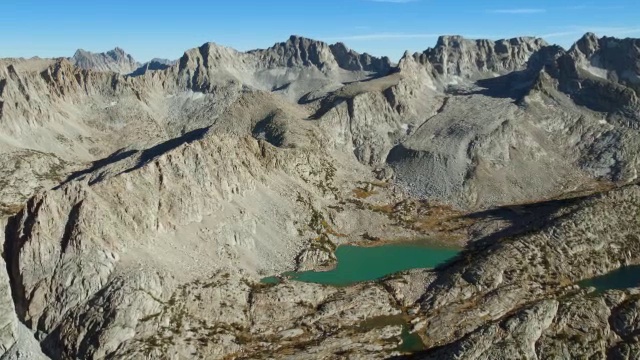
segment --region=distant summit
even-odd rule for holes
[[[148,71],[164,70],[178,63],[178,60],[172,60],[157,58],[155,58],[145,63],[138,68],[134,71],[129,74],[132,76],[137,76],[142,75]]]
[[[392,67],[389,58],[385,57],[380,58],[374,57],[368,54],[360,54],[348,48],[342,43],[338,43],[330,45],[324,42],[295,35],[291,35],[287,41],[278,43],[267,49],[248,52],[257,55],[266,67],[275,66],[313,66],[320,69],[329,70],[342,69],[350,71],[366,71],[380,73],[387,73]]]
[[[69,60],[78,67],[98,71],[110,71],[124,74],[128,74],[133,72],[142,66],[132,56],[126,53],[123,49],[117,47],[112,50],[101,53],[94,53],[81,49],[77,50],[75,54]]]

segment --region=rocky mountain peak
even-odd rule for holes
[[[417,59],[423,63],[428,62],[432,64],[437,73],[442,76],[454,76],[470,78],[486,77],[488,75],[496,73],[500,74],[524,68],[531,55],[542,48],[548,45],[544,40],[532,37],[521,37],[494,41],[485,39],[471,40],[458,35],[439,36],[435,47],[428,49],[422,54],[415,55]]]
[[[233,65],[241,62],[241,53],[233,49],[212,42],[208,42],[198,47],[187,50],[184,54],[178,61],[180,70],[190,69],[194,70],[202,65],[205,69],[220,68]]]
[[[594,33],[585,33],[571,48],[562,60],[568,69],[574,68],[573,77],[587,80],[587,84],[596,84],[607,93],[617,89],[614,83],[634,90],[630,93],[624,91],[610,99],[609,103],[618,106],[621,99],[626,103],[637,103],[637,96],[640,92],[640,39],[627,38],[621,39],[610,37],[598,38]],[[602,95],[587,94],[584,99],[591,99],[602,98]]]
[[[122,48],[118,47],[115,47],[115,48],[111,50],[106,52],[106,54],[116,61],[124,61],[128,60],[131,61],[135,61],[131,55],[125,52]]]
[[[69,60],[75,65],[84,69],[107,72],[115,72],[123,74],[129,74],[141,66],[133,57],[117,46],[116,48],[102,53],[95,53],[81,49],[78,49],[73,56]]]
[[[331,66],[333,61],[329,45],[323,42],[310,39],[295,35],[292,35],[287,41],[278,43],[267,49],[250,51],[249,53],[257,56],[263,64],[264,67],[287,67],[310,66],[315,66],[321,69]]]
[[[178,63],[178,60],[171,60],[159,58],[155,58],[145,63],[129,75],[134,76],[138,76],[143,74],[149,71],[155,71],[168,69]]]
[[[330,49],[334,57],[340,68],[355,71],[368,71],[380,73],[386,73],[390,71],[392,66],[390,59],[387,57],[378,58],[366,53],[360,54],[350,49],[343,42],[339,42],[330,46]]]
[[[594,33],[588,32],[581,37],[572,47],[572,51],[579,51],[586,56],[592,56],[599,48],[599,39]]]
[[[640,299],[636,279],[628,290],[586,288],[584,281],[627,264],[640,264],[639,220],[640,101],[633,91],[640,83],[640,40],[601,38],[589,33],[569,52],[535,38],[473,40],[454,35],[440,37],[435,47],[414,55],[406,51],[395,72],[378,77],[391,66],[388,59],[361,54],[340,43],[333,45],[295,35],[267,49],[242,52],[210,42],[185,52],[178,66],[140,77],[123,76],[108,69],[135,61],[120,48],[98,54],[80,50],[71,59],[23,60],[0,59],[0,235],[4,243],[0,279],[0,359],[40,359],[27,351],[44,351],[51,359],[232,358],[249,354],[253,358],[390,358],[395,357],[444,358],[640,358]],[[335,248],[342,244],[383,245],[390,239],[415,239],[438,238],[438,244],[462,249],[443,266],[409,270],[379,280],[336,287],[283,278],[278,284],[263,284],[261,278],[288,270],[305,271],[327,270],[336,264]],[[421,349],[414,357],[403,345],[407,330]],[[154,60],[140,71],[171,66],[171,62]]]
[[[465,38],[459,35],[443,35],[438,37],[438,39],[436,43],[436,47],[455,47],[460,46],[461,43],[466,40]]]
[[[311,44],[317,44],[321,46],[326,46],[326,43],[306,37],[293,34],[294,35],[290,35],[289,39],[284,43],[289,44],[296,46],[299,46],[299,44],[305,44],[305,46],[307,46]]]
[[[416,66],[422,67],[426,67],[431,70],[431,65],[428,60],[424,53],[412,53],[409,51],[405,51],[403,55],[397,64],[397,68],[402,72],[412,71]]]
[[[360,54],[350,49],[343,43],[338,43],[331,45],[324,42],[295,35],[293,35],[285,42],[278,43],[267,49],[250,51],[249,53],[257,56],[264,67],[316,67],[321,70],[326,71],[341,69],[352,71],[365,71],[383,73],[387,73],[391,68],[391,61],[386,57],[379,58],[366,54]]]

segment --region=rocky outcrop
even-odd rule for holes
[[[142,151],[118,154],[72,176],[60,187],[35,196],[7,225],[7,255],[18,316],[29,328],[41,334],[46,353],[54,357],[78,356],[96,358],[113,353],[119,344],[132,340],[143,320],[155,314],[169,300],[167,290],[201,277],[202,269],[241,268],[248,271],[237,283],[257,278],[256,272],[286,270],[288,262],[309,245],[301,240],[302,236],[330,238],[345,237],[331,227],[332,221],[313,205],[327,196],[332,200],[339,191],[334,183],[335,167],[313,152],[313,137],[304,147],[299,140],[301,135],[284,136],[292,147],[277,148],[267,142],[248,137],[234,136],[220,128],[199,130]],[[239,130],[242,126],[232,112],[229,116]],[[178,255],[174,247],[178,238],[182,239]],[[223,352],[222,348],[211,345],[211,352]],[[147,252],[158,254],[151,257],[141,255]],[[140,266],[134,276],[129,271]],[[182,275],[174,279],[177,268]],[[210,326],[220,326],[215,319]],[[229,301],[222,295],[220,302]],[[140,256],[148,260],[139,263]],[[229,352],[239,348],[234,344]]]
[[[253,50],[245,53],[211,43],[205,44],[199,48],[187,51],[179,61],[179,78],[186,87],[199,91],[211,91],[218,84],[226,82],[238,82],[251,87],[267,91],[275,91],[297,102],[305,95],[314,91],[329,89],[334,90],[341,87],[343,83],[360,80],[373,76],[386,75],[392,69],[388,58],[379,59],[366,54],[360,55],[341,44],[331,45],[318,41],[292,35],[288,41],[276,44],[268,49]]]
[[[601,123],[597,117],[569,106],[557,111],[544,100],[533,102],[527,107],[517,106],[512,99],[473,94],[464,96],[452,96],[443,99],[440,107],[436,112],[389,152],[386,161],[394,169],[396,180],[414,194],[451,202],[459,206],[481,208],[494,205],[524,201],[528,198],[543,198],[568,187],[588,184],[591,180],[583,176],[580,164],[593,164],[598,160],[589,154],[592,136],[611,127]],[[576,151],[576,147],[583,149],[583,158]],[[574,147],[568,146],[574,140]],[[595,137],[596,141],[605,139]]]
[[[598,38],[594,33],[587,33],[572,46],[568,53],[576,62],[578,66],[585,70],[590,74],[594,76],[606,79],[633,89],[638,93],[640,90],[640,53],[640,41],[637,39],[620,39],[609,37]]]
[[[18,340],[20,336],[18,332],[21,325],[17,318],[12,297],[8,274],[3,270],[0,279],[0,353],[4,354],[9,351],[10,348],[13,347]],[[1,260],[0,265],[6,268],[5,262]]]
[[[545,87],[544,76],[552,77],[557,83],[549,86],[553,86],[571,97],[575,103],[598,112],[608,113],[609,118],[619,121],[623,119],[627,126],[635,127],[632,123],[637,122],[638,97],[638,89],[640,69],[637,60],[637,45],[634,39],[599,38],[591,33],[587,33],[573,45],[569,51],[550,49],[544,52],[557,54],[543,62],[543,77],[537,81],[537,88]]]
[[[558,303],[554,300],[541,302],[518,312],[499,323],[493,323],[475,331],[456,343],[445,347],[428,356],[420,357],[426,359],[458,358],[471,359],[512,358],[537,359],[536,344],[544,331],[549,328],[558,310]]]
[[[112,50],[102,53],[94,53],[80,49],[69,59],[73,64],[83,69],[105,72],[114,72],[122,74],[127,74],[131,73],[140,67],[140,64],[130,55],[120,48],[117,47]]]
[[[329,46],[331,51],[334,56],[337,63],[340,68],[351,71],[367,71],[382,75],[385,75],[392,70],[392,65],[390,59],[387,57],[377,58],[366,53],[360,54],[348,48],[344,43],[339,42]]]
[[[461,78],[474,80],[485,77],[491,77],[523,69],[531,56],[541,49],[547,46],[546,42],[540,38],[525,37],[499,40],[495,41],[487,40],[474,40],[466,39],[460,36],[440,36],[435,47],[427,49],[423,53],[414,55],[415,60],[423,64],[428,64],[433,68],[435,76],[447,79]]]
[[[123,173],[112,181],[101,180],[105,173],[89,181],[93,187],[84,182],[73,181],[59,189],[33,198],[25,209],[13,218],[8,227],[7,237],[10,245],[12,275],[16,280],[13,291],[20,300],[18,312],[22,320],[35,330],[50,332],[65,313],[105,286],[119,258],[120,249],[147,242],[151,233],[168,231],[179,225],[199,220],[211,213],[219,200],[205,201],[208,196],[223,199],[256,187],[250,171],[260,163],[259,158],[240,156],[251,162],[239,168],[232,164],[224,165],[217,140],[210,142],[198,142],[191,146],[183,145],[178,150],[183,152],[178,164],[176,156],[162,158],[149,167],[145,162],[154,160],[142,152],[137,161],[120,169]],[[135,191],[143,198],[123,197],[117,188],[134,190],[138,186],[146,187],[146,191]],[[202,155],[188,154],[194,151],[206,155],[212,166],[198,166],[192,161],[203,161]],[[173,176],[188,176],[194,181],[172,181]],[[127,209],[127,215],[112,213],[112,207]],[[157,213],[151,217],[148,210],[152,203]],[[194,192],[197,183],[203,185],[202,192]],[[179,187],[165,192],[165,187],[173,184]],[[78,266],[88,269],[80,273],[75,270]],[[139,166],[144,166],[144,171],[132,171]],[[147,191],[152,183],[157,191]],[[257,144],[253,142],[253,151],[259,151]],[[28,263],[27,257],[41,264]],[[200,146],[215,146],[206,150]],[[51,301],[54,297],[65,301]],[[187,194],[193,194],[188,198],[183,198]],[[105,229],[112,229],[106,234]]]
[[[145,63],[138,68],[129,75],[134,76],[139,76],[144,74],[149,71],[155,71],[164,70],[169,68],[177,64],[177,60],[171,60],[165,59],[155,58]]]
[[[288,41],[276,44],[272,47],[264,50],[257,50],[249,52],[257,57],[262,67],[270,68],[279,67],[305,67],[312,66],[317,68],[322,71],[331,71],[341,69],[352,71],[365,71],[385,75],[391,70],[391,63],[388,57],[378,58],[374,57],[368,54],[360,54],[348,48],[342,43],[337,43],[332,45],[322,42],[298,36],[291,36]]]
[[[5,154],[0,154],[0,214],[5,215],[14,214],[31,197],[38,191],[56,186],[62,181],[71,167],[70,164],[51,154],[45,154],[33,151],[24,150]]]
[[[556,46],[546,46],[544,42],[533,39],[516,39],[509,41],[515,48],[508,52],[512,55],[501,66],[494,57],[497,50],[479,51],[497,43],[442,37],[437,47],[411,59],[406,55],[399,64],[400,72],[412,77],[422,76],[423,82],[440,87],[439,77],[458,73],[471,74],[480,69],[488,79],[444,86],[448,96],[434,115],[390,152],[386,161],[394,168],[397,180],[415,194],[437,198],[467,207],[474,203],[480,207],[502,203],[519,202],[527,198],[539,198],[551,195],[555,189],[588,185],[590,179],[578,185],[587,173],[592,178],[624,182],[636,179],[636,154],[640,148],[634,136],[637,127],[638,101],[633,88],[625,86],[626,82],[613,81],[615,74],[597,78],[589,73],[610,73],[614,67],[628,75],[635,72],[631,60],[625,64],[608,62],[609,70],[591,65],[600,62],[599,57],[607,58],[603,45],[592,36],[586,36],[567,52]],[[633,40],[624,40],[619,47],[632,47]],[[615,49],[614,40],[605,40],[607,49]],[[543,181],[537,176],[551,168],[557,169],[546,174]],[[437,68],[438,61],[450,64],[447,68]],[[518,190],[511,195],[508,191],[515,183]],[[512,185],[493,187],[506,181]],[[546,162],[544,168],[538,168],[539,161]],[[573,151],[566,146],[574,140]],[[510,108],[515,112],[510,115],[504,111]],[[513,71],[505,75],[496,76],[504,71]],[[484,64],[484,68],[475,68],[475,64]],[[436,62],[430,60],[437,56],[441,59]],[[527,193],[534,189],[537,194]]]
[[[630,210],[640,202],[640,187],[633,185],[622,189],[580,199],[555,201],[550,203],[521,207],[511,218],[513,228],[507,228],[481,238],[475,250],[463,255],[459,262],[446,269],[427,289],[421,303],[426,321],[421,325],[427,346],[434,346],[456,340],[445,351],[460,349],[462,358],[477,358],[495,344],[505,341],[528,345],[515,353],[531,358],[540,350],[531,348],[548,327],[550,332],[559,331],[558,327],[549,325],[551,320],[570,327],[571,319],[591,320],[564,310],[564,302],[580,312],[580,306],[574,306],[571,300],[564,300],[558,309],[557,303],[543,301],[537,306],[544,306],[546,313],[537,315],[533,327],[537,332],[528,334],[529,338],[511,339],[519,331],[509,325],[511,315],[542,299],[561,298],[563,294],[574,294],[580,299],[580,292],[571,285],[582,279],[604,274],[618,267],[640,263],[640,259],[634,254],[640,243],[635,233],[639,224]],[[615,336],[610,337],[607,324],[603,333],[592,335],[605,344],[600,348],[605,350],[615,342]],[[605,318],[590,326],[601,327],[608,317],[609,309],[594,311]],[[501,328],[507,330],[498,332],[494,325],[483,325],[494,321],[502,323]],[[612,209],[621,210],[616,216],[607,215]],[[477,340],[473,348],[463,344],[473,342]],[[495,346],[493,351],[507,351]]]

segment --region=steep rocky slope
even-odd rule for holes
[[[169,68],[178,62],[175,60],[171,60],[165,59],[155,58],[143,64],[129,75],[133,76],[137,76],[142,75],[148,71],[153,71],[164,70]]]
[[[414,60],[433,69],[435,75],[454,83],[460,79],[470,79],[474,80],[492,77],[523,69],[532,55],[549,45],[542,39],[529,37],[506,39],[496,41],[484,40],[474,40],[466,39],[460,36],[440,36],[435,47],[413,55]]]
[[[0,278],[0,348],[7,358],[43,356],[37,346],[50,358],[382,358],[408,355],[401,345],[411,331],[421,337],[425,350],[417,358],[537,358],[637,356],[636,333],[637,288],[597,294],[575,286],[578,281],[639,262],[637,232],[638,185],[633,185],[638,167],[638,40],[603,38],[588,33],[568,51],[531,37],[494,41],[442,36],[434,47],[420,54],[406,54],[397,64],[348,49],[344,44],[329,44],[297,36],[266,49],[241,52],[211,43],[187,51],[176,63],[138,64],[119,49],[102,55],[80,52],[71,59],[0,59],[0,232],[6,269]],[[260,277],[295,269],[325,269],[335,264],[334,250],[339,244],[423,238],[436,237],[468,246],[456,260],[436,270],[414,270],[383,280],[341,288],[287,281],[274,285],[259,284]]]
[[[430,286],[421,300],[421,310],[426,318],[420,325],[427,346],[450,344],[428,352],[419,358],[446,358],[456,356],[472,359],[496,357],[499,353],[508,358],[561,358],[569,355],[573,357],[604,358],[609,354],[636,342],[636,334],[622,329],[637,326],[637,320],[624,314],[637,312],[637,289],[590,294],[595,289],[585,290],[573,285],[579,280],[606,273],[619,267],[638,264],[638,231],[637,210],[640,192],[638,185],[632,185],[608,193],[569,200],[561,200],[518,208],[516,216],[507,209],[495,214],[513,219],[510,225],[499,234],[491,233],[484,237],[464,255],[464,259],[444,269]],[[638,356],[637,350],[628,349],[630,359]]]
[[[608,58],[605,50],[584,55],[578,50],[591,35],[587,35],[568,52],[556,47],[545,47],[532,54],[528,63],[524,63],[519,56],[535,48],[530,42],[541,45],[542,41],[523,42],[516,38],[506,43],[522,45],[509,51],[514,57],[494,69],[508,68],[519,71],[473,82],[467,80],[448,85],[439,110],[390,152],[387,161],[396,171],[397,179],[416,194],[453,202],[461,206],[482,207],[545,197],[586,185],[593,179],[616,181],[630,181],[636,178],[638,144],[635,124],[637,115],[637,94],[624,83],[588,75],[597,70],[603,72],[611,71],[585,64],[585,57],[597,65],[599,57]],[[427,71],[434,66],[424,57],[417,57],[419,64],[410,64],[413,59],[405,57],[400,64],[414,69],[425,61]],[[616,40],[605,49],[626,48],[633,48],[632,40]],[[618,67],[619,71],[629,74],[636,73],[637,60]],[[477,66],[471,55],[459,55],[467,61],[455,66],[467,68]],[[460,51],[465,54],[470,45],[464,42]]]

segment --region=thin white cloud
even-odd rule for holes
[[[529,14],[542,13],[546,12],[546,9],[536,8],[515,8],[513,9],[500,9],[488,10],[487,12],[491,13],[502,14]]]
[[[574,36],[580,32],[572,31],[561,31],[559,32],[555,32],[538,35],[537,36],[544,39],[551,38]]]
[[[336,37],[326,38],[326,40],[333,41],[371,41],[378,40],[401,39],[433,39],[438,37],[442,34],[420,33],[371,33],[373,34],[352,35],[342,36]]]
[[[555,10],[582,10],[597,11],[618,10],[624,9],[624,6],[596,6],[589,4],[582,4],[584,5],[579,5],[563,7],[558,8]]]
[[[619,36],[633,34],[640,33],[640,27],[587,27],[583,28],[584,32],[591,32],[605,36]]]
[[[402,4],[407,3],[416,2],[419,0],[366,0],[372,2],[385,3],[389,3]]]
[[[640,27],[612,27],[590,26],[573,26],[564,31],[559,31],[538,35],[540,37],[547,38],[579,37],[588,32],[592,32],[600,36],[612,36],[617,37],[640,33]]]

